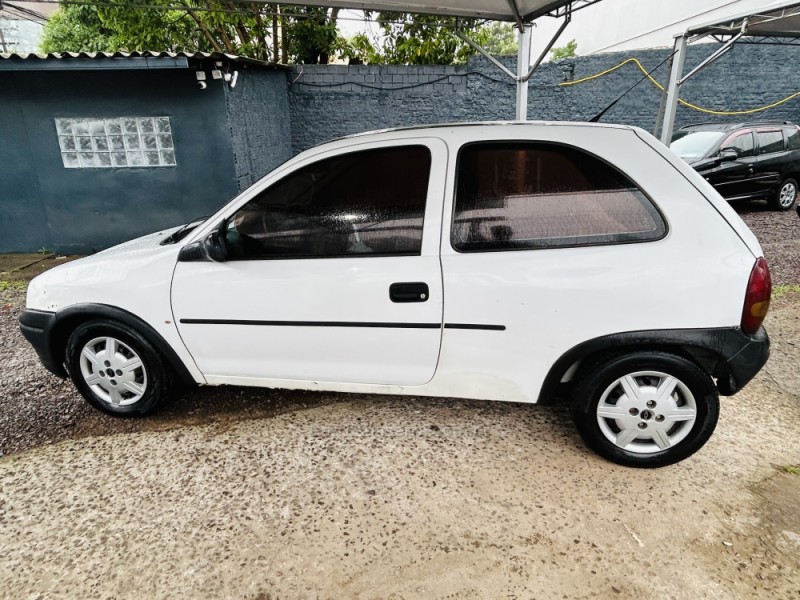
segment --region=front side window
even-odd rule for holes
[[[459,156],[457,189],[451,240],[456,251],[471,251],[547,248],[647,241],[663,237],[667,226],[651,202],[631,180],[605,162],[576,148],[552,144],[514,141],[472,144],[463,148]]]
[[[742,134],[738,134],[734,137],[725,142],[721,148],[721,150],[729,148],[735,149],[739,157],[741,158],[753,156],[754,152],[754,144],[752,132],[747,132]]]
[[[779,130],[774,130],[772,131],[760,131],[757,133],[759,145],[760,154],[784,151],[784,146],[783,133]]]
[[[226,237],[232,257],[241,259],[298,258],[421,254],[423,222],[432,155],[426,146],[403,146],[354,152],[322,160],[294,172],[262,192],[229,219]]]

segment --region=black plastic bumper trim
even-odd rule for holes
[[[51,341],[51,333],[56,322],[56,314],[52,312],[30,309],[24,309],[19,318],[20,328],[23,335],[33,347],[44,367],[56,376],[63,378],[68,377],[62,359],[56,357]]]

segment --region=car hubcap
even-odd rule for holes
[[[797,192],[796,186],[792,183],[786,183],[781,189],[779,197],[779,201],[782,207],[788,207],[792,205],[795,200]]]
[[[603,393],[597,407],[597,419],[601,432],[611,443],[630,452],[641,454],[650,454],[668,449],[680,443],[690,432],[697,418],[697,408],[694,396],[680,380],[668,374],[656,371],[642,371],[628,374],[614,381]]]
[[[83,346],[80,359],[80,371],[84,380],[98,398],[112,406],[127,406],[140,400],[147,389],[147,375],[141,358],[126,344],[112,337],[94,338]]]

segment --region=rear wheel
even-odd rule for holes
[[[718,392],[711,378],[695,364],[677,355],[654,351],[609,357],[592,362],[583,369],[576,383],[573,412],[578,430],[587,444],[600,455],[616,463],[636,467],[661,467],[683,460],[701,448],[710,437],[717,423],[719,408]]]
[[[95,407],[105,412],[119,416],[141,416],[150,412],[171,393],[172,386],[172,374],[154,347],[140,334],[126,325],[112,321],[100,320],[85,323],[77,327],[67,342],[66,355],[67,369],[78,391]]]
[[[796,180],[792,178],[788,178],[782,182],[774,196],[770,199],[769,204],[772,209],[784,211],[789,210],[794,206],[797,198],[798,190],[798,185]]]

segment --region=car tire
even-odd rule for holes
[[[658,351],[650,351],[603,357],[588,363],[580,370],[575,383],[573,413],[578,431],[588,446],[600,455],[613,462],[630,467],[650,468],[670,465],[689,457],[703,446],[714,431],[719,416],[719,396],[713,380],[696,364],[677,355]]]
[[[792,178],[786,178],[780,185],[780,186],[769,202],[770,207],[774,210],[785,211],[790,210],[795,204],[798,192],[798,184],[796,180]]]
[[[141,334],[124,324],[109,320],[97,320],[81,324],[71,333],[66,346],[66,365],[70,376],[81,395],[98,410],[117,416],[143,416],[153,411],[159,404],[170,396],[173,388],[173,373],[157,350]]]

